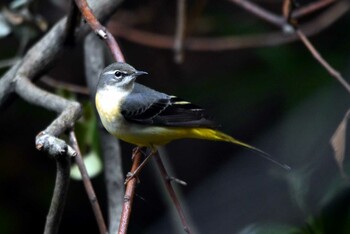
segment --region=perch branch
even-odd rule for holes
[[[72,129],[69,133],[70,142],[75,151],[76,151],[76,155],[75,160],[76,162],[82,177],[86,192],[87,192],[89,199],[93,209],[94,214],[98,224],[99,230],[101,234],[105,234],[108,233],[106,225],[96,196],[91,182],[82,157],[80,151],[76,138],[75,134],[73,130]]]
[[[160,171],[167,190],[176,208],[180,218],[183,228],[186,233],[191,233],[190,229],[188,225],[179,201],[173,188],[171,183],[172,179],[169,176],[161,159],[159,155],[158,150],[154,155],[157,165]]]
[[[127,183],[126,188],[122,213],[120,221],[118,234],[126,234],[130,218],[135,190],[138,178],[134,177]],[[131,169],[131,173],[133,173],[139,166],[141,162],[142,154],[141,150],[138,146],[134,151],[132,156],[133,160],[133,164]]]

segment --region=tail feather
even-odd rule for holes
[[[224,133],[217,130],[211,129],[206,129],[202,128],[204,129],[199,129],[193,130],[194,132],[194,137],[202,139],[219,141],[223,141],[239,145],[252,151],[258,153],[258,155],[279,166],[286,170],[290,170],[291,168],[287,165],[279,162],[273,159],[271,155],[255,147],[240,141]]]

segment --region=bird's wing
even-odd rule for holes
[[[216,127],[213,121],[209,120],[205,112],[205,110],[195,105],[180,99],[176,97],[161,93],[136,83],[131,95],[128,95],[121,107],[121,112],[125,119],[129,121],[144,124],[158,126],[187,127],[205,127],[212,128]]]

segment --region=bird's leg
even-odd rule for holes
[[[147,161],[151,158],[151,156],[155,154],[157,151],[153,149],[151,149],[151,151],[137,168],[134,172],[128,172],[126,176],[126,180],[125,180],[124,184],[126,184],[132,179],[138,176],[142,169],[145,165]],[[140,148],[136,148],[135,152],[136,151],[141,149]]]

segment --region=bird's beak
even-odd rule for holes
[[[142,71],[136,71],[134,74],[135,77],[137,77],[141,75],[146,75],[149,73]]]

